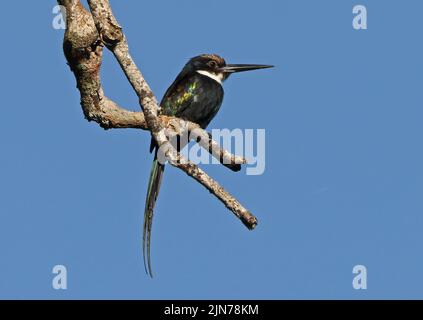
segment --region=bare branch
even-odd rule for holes
[[[136,65],[129,52],[128,44],[120,26],[114,17],[108,0],[88,0],[91,11],[101,39],[105,40],[105,44],[114,54],[126,76],[137,94],[144,112],[145,118],[148,126],[159,147],[167,150],[166,155],[170,164],[181,169],[199,182],[222,201],[236,216],[242,220],[245,225],[251,229],[257,224],[256,218],[247,210],[231,195],[226,191],[215,181],[195,165],[183,158],[171,145],[165,134],[165,128],[157,116],[159,108],[156,98]]]
[[[65,36],[64,47],[64,52],[70,66],[76,77],[77,85],[81,95],[81,105],[85,116],[87,120],[97,122],[103,129],[122,128],[136,128],[146,130],[148,129],[143,112],[134,112],[122,108],[112,100],[105,96],[101,84],[100,75],[99,71],[101,66],[103,50],[103,46],[91,15],[78,1],[70,0],[62,0],[58,3],[67,7],[67,28]],[[199,142],[201,146],[210,152],[224,165],[234,171],[240,171],[240,165],[246,163],[245,159],[240,157],[235,156],[224,150],[214,141],[209,139],[207,132],[200,128],[194,123],[174,118],[173,122],[168,120],[169,128],[179,128],[178,131],[167,130],[169,135],[180,135],[183,133],[182,128],[189,130],[195,129],[203,139]],[[111,36],[107,36],[109,43]]]
[[[182,130],[195,131],[194,137],[198,140],[199,144],[217,158],[226,166],[236,171],[240,169],[240,164],[246,163],[245,159],[232,155],[227,151],[220,148],[216,142],[211,139],[210,135],[195,124],[176,118],[157,116],[159,107],[155,97],[129,53],[127,42],[121,28],[112,14],[109,1],[103,0],[88,0],[92,15],[82,6],[79,0],[58,0],[58,3],[65,6],[67,10],[67,28],[64,41],[64,52],[70,67],[76,77],[77,85],[81,95],[81,103],[86,119],[98,122],[104,129],[115,128],[137,128],[151,131],[159,146],[166,151],[167,158],[172,165],[179,168],[199,182],[220,200],[251,230],[258,224],[256,218],[214,180],[194,164],[183,158],[172,146],[167,135],[181,134]],[[105,96],[101,84],[99,72],[101,66],[103,50],[103,44],[112,51],[139,98],[143,112],[134,112],[123,109]]]

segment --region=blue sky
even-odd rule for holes
[[[105,131],[83,119],[73,75],[69,71],[61,50],[63,31],[52,29],[54,1],[4,2],[1,14],[0,27],[7,30],[0,53],[2,63],[2,124],[0,128],[0,298],[72,298],[186,299],[205,298],[238,299],[333,298],[422,298],[423,262],[421,247],[423,240],[423,150],[422,101],[423,47],[421,41],[423,3],[419,1],[288,0],[284,1],[161,1],[137,2],[112,1],[115,14],[124,28],[132,54],[159,99],[189,57],[206,52],[220,53],[229,63],[261,63],[277,65],[275,69],[232,76],[225,84],[226,95],[223,107],[209,128],[266,128],[266,170],[263,175],[249,176],[214,165],[203,167],[259,218],[259,226],[250,232],[207,191],[179,170],[168,167],[156,210],[152,243],[153,266],[156,276],[153,280],[145,276],[140,243],[144,200],[151,160],[148,133],[135,130]],[[106,52],[102,70],[103,82],[107,95],[131,109],[138,110],[137,99],[114,59]],[[368,9],[368,30],[358,31],[352,28],[352,7],[363,3]],[[51,286],[53,265],[64,264],[68,272],[68,290],[54,290]],[[354,290],[352,268],[360,263],[368,269],[368,290]]]

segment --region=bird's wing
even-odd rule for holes
[[[171,85],[167,90],[164,95],[160,103],[160,106],[162,106],[171,96],[172,95],[177,91],[177,88],[183,81],[188,75],[191,71],[188,66],[185,66],[181,72],[178,75]]]
[[[172,116],[177,116],[181,111],[192,103],[194,96],[196,83],[184,81],[191,73],[190,67],[186,66],[177,77],[172,84],[168,89],[165,94],[160,104],[161,108],[161,114]]]
[[[161,111],[160,109],[160,114],[171,116],[175,116],[178,107],[176,103],[176,92],[182,92],[183,89],[181,85],[186,77],[190,72],[190,69],[186,66],[178,75],[174,81],[165,93],[160,103]],[[155,149],[156,145],[154,138],[152,138],[150,145],[150,153]]]

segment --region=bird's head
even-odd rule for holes
[[[203,54],[193,58],[185,65],[193,71],[207,76],[221,83],[225,80],[232,74],[237,72],[241,72],[259,69],[270,68],[274,66],[268,65],[244,64],[226,64],[225,60],[221,57],[215,54]]]

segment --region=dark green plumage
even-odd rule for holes
[[[219,110],[223,100],[224,93],[222,85],[222,81],[226,80],[232,73],[272,67],[264,65],[227,65],[224,59],[216,55],[205,54],[192,58],[186,65],[166,92],[161,102],[161,114],[178,117],[199,124],[202,128],[206,128]],[[143,234],[143,247],[144,263],[147,273],[152,276],[150,253],[151,232],[154,209],[163,175],[164,169],[164,164],[159,163],[157,156],[157,150],[154,139],[151,144],[151,151],[155,150],[155,155],[150,175],[145,206]]]

